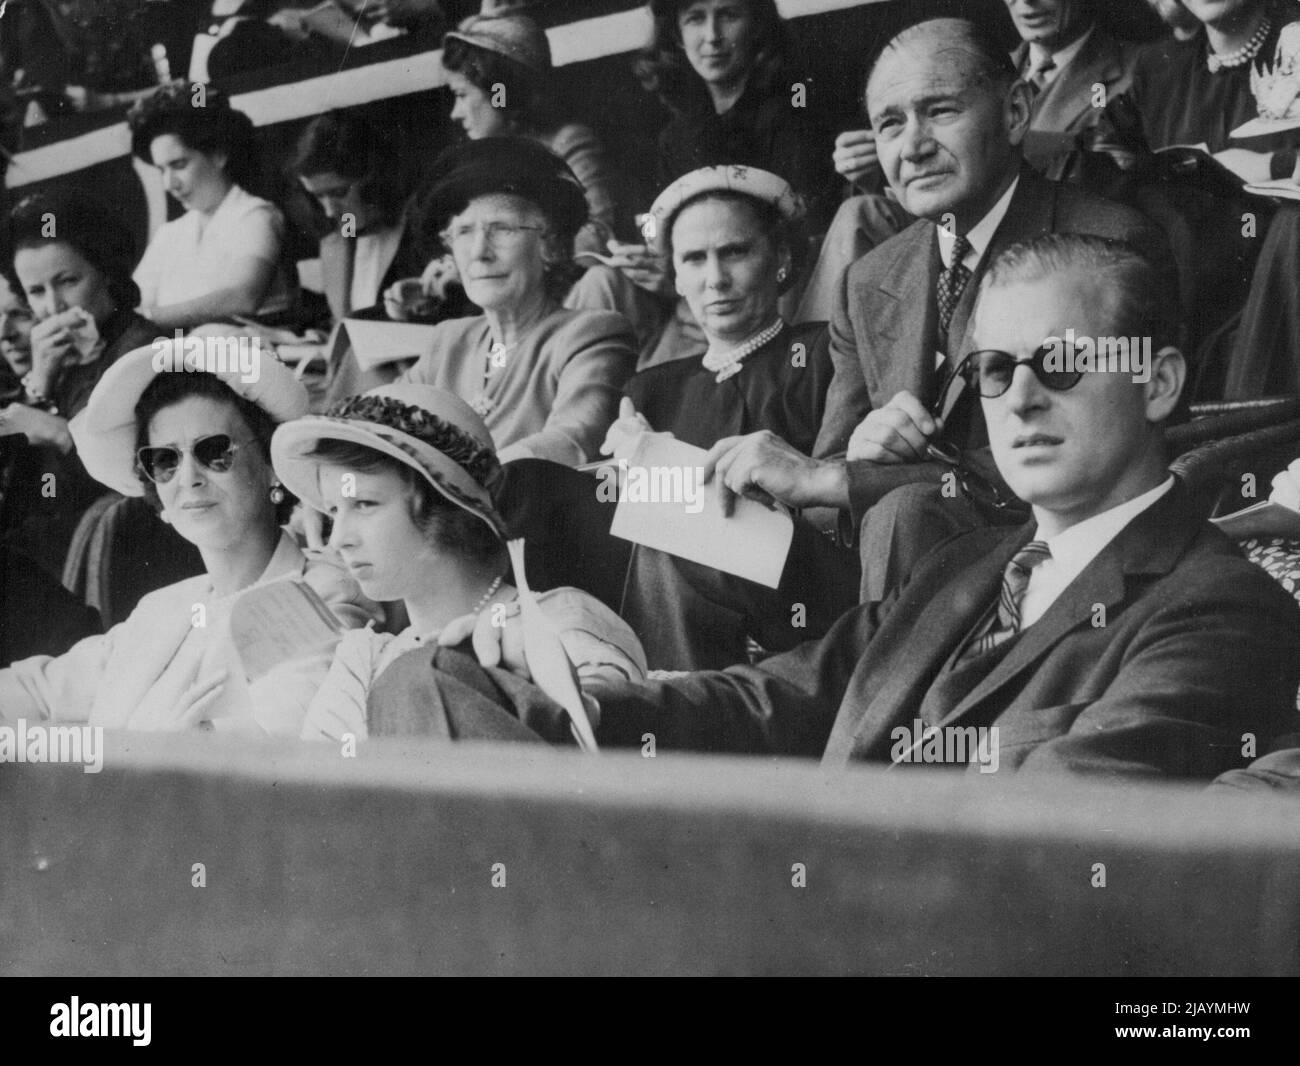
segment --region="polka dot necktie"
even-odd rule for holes
[[[952,249],[951,266],[940,273],[937,284],[937,292],[939,319],[939,334],[940,344],[946,352],[949,328],[952,318],[963,292],[971,277],[971,271],[962,263],[973,246],[965,236],[957,236],[954,241]]]
[[[997,647],[1019,632],[1021,627],[1021,606],[1033,569],[1052,556],[1046,542],[1036,540],[1028,543],[1013,557],[1004,571],[996,614],[989,619],[984,632],[971,641],[962,655],[962,659],[974,658]]]

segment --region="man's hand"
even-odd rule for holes
[[[703,470],[705,483],[716,475],[724,514],[730,516],[734,511],[736,496],[742,496],[771,506],[774,500],[793,508],[821,506],[841,508],[848,506],[847,477],[842,463],[817,461],[804,455],[771,432],[766,430],[741,437],[728,437],[717,442],[707,453]]]
[[[645,245],[624,243],[612,238],[608,243],[611,258],[608,265],[620,270],[626,277],[639,287],[655,295],[671,296],[673,292],[672,285],[668,276],[667,265],[661,257],[652,254]]]
[[[851,183],[857,183],[865,179],[874,178],[880,171],[874,131],[868,130],[845,131],[836,138],[833,159],[836,171]]]
[[[863,460],[883,464],[918,463],[927,460],[927,444],[942,428],[941,421],[931,416],[922,403],[909,392],[903,391],[894,396],[886,406],[871,411],[852,433],[847,450],[847,458],[852,461]]]

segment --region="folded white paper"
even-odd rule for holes
[[[249,680],[257,680],[278,665],[332,649],[342,631],[342,625],[321,598],[309,585],[297,580],[278,580],[249,588],[241,594],[233,606],[230,619],[231,636]]]
[[[1292,178],[1284,178],[1261,182],[1250,183],[1245,186],[1245,191],[1256,195],[1272,197],[1289,200],[1300,200],[1300,187]]]
[[[614,536],[774,588],[778,586],[793,539],[793,519],[782,510],[771,510],[756,501],[740,498],[731,517],[723,516],[716,479],[703,483],[704,450],[663,435],[646,434],[630,461],[610,462],[596,471],[598,497],[606,502],[618,502],[611,529]]]
[[[367,371],[388,363],[415,359],[432,352],[435,326],[402,322],[376,321],[348,318],[344,320],[340,329],[340,342],[350,345],[361,370]]]

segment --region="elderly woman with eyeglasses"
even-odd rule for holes
[[[617,414],[620,390],[637,363],[629,325],[617,312],[563,308],[560,301],[572,282],[573,238],[588,216],[582,185],[561,158],[527,138],[493,137],[464,143],[443,153],[435,163],[424,214],[425,233],[434,233],[453,258],[467,296],[484,313],[438,324],[428,353],[406,372],[403,380],[447,389],[468,402],[486,424],[502,462],[531,456],[573,466],[595,459],[606,430]]]
[[[306,413],[306,391],[285,366],[264,358],[251,373],[209,373],[174,341],[159,341],[118,360],[101,379],[72,432],[90,473],[114,491],[155,501],[163,520],[199,549],[206,573],[145,595],[131,615],[104,635],[85,638],[60,657],[34,656],[0,671],[0,718],[83,722],[97,726],[155,731],[193,728],[210,721],[216,728],[254,735],[298,735],[308,703],[328,673],[333,646],[282,662],[251,678],[231,637],[230,618],[240,594],[252,587],[293,579],[307,584],[347,629],[380,615],[351,577],[326,558],[306,556],[281,526],[293,501],[276,479],[268,448],[275,425]]]

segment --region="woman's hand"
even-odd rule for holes
[[[426,318],[434,315],[446,297],[447,287],[452,283],[460,284],[460,277],[454,262],[450,256],[445,256],[430,262],[419,278],[406,278],[393,283],[383,294],[383,303],[386,316],[393,321],[406,321],[416,318]]]
[[[655,295],[664,296],[673,296],[673,288],[664,259],[651,253],[645,245],[624,243],[611,238],[608,244],[611,255],[608,265],[620,270],[627,278],[639,287]]]
[[[601,454],[610,455],[618,459],[626,459],[630,460],[644,434],[652,432],[652,428],[644,416],[637,412],[631,399],[623,397],[620,402],[619,417],[610,427],[600,448]]]
[[[75,328],[82,323],[85,313],[77,309],[69,309],[38,322],[33,326],[30,336],[32,355],[32,367],[29,377],[31,390],[46,396],[55,386],[66,368],[78,362],[80,354],[76,345]]]
[[[0,411],[0,436],[17,433],[25,435],[33,446],[53,446],[63,454],[70,454],[75,447],[66,420],[60,416],[16,402]]]
[[[865,179],[873,178],[880,173],[880,168],[874,132],[870,130],[851,130],[840,134],[836,139],[833,155],[833,160],[836,171],[850,182],[856,184]]]

